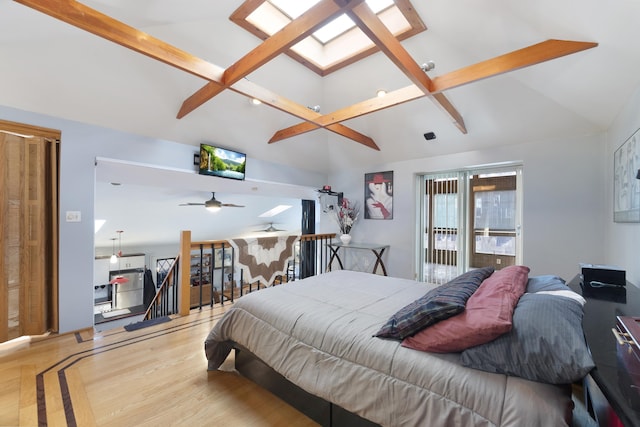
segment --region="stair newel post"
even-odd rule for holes
[[[191,230],[182,230],[180,236],[180,249],[179,256],[182,261],[179,267],[179,291],[180,295],[179,302],[179,314],[183,316],[188,315],[190,311],[190,263],[189,263],[191,251]]]

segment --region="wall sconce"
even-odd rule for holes
[[[636,177],[638,179],[640,179],[640,169],[638,169]]]

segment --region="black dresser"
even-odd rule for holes
[[[584,310],[583,326],[587,342],[590,348],[596,367],[585,379],[585,396],[588,408],[600,426],[619,425],[612,414],[613,412],[626,427],[640,426],[640,376],[632,375],[634,367],[640,369],[640,360],[637,360],[637,353],[632,352],[627,345],[621,345],[611,329],[616,328],[617,316],[640,316],[640,289],[628,281],[626,287],[616,288],[585,288],[582,284],[582,275],[577,275],[567,284],[575,291],[581,294],[587,301]]]

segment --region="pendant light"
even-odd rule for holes
[[[113,245],[112,254],[110,258],[110,264],[114,264],[118,262],[118,258],[115,253],[115,242],[116,238],[111,238]]]
[[[119,241],[118,262],[118,275],[111,280],[109,284],[121,284],[126,283],[130,280],[129,279],[121,275],[120,262],[122,256],[121,241],[121,237],[123,232],[122,230],[118,230],[117,232],[119,236]]]

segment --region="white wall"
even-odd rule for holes
[[[640,126],[640,87],[631,96],[628,103],[617,117],[609,131],[607,137],[606,165],[604,178],[606,191],[605,202],[607,206],[606,215],[606,238],[604,242],[606,249],[606,256],[605,261],[609,264],[614,264],[626,269],[627,279],[640,287],[640,223],[613,223],[613,163],[613,157],[615,150],[621,146]]]
[[[59,228],[59,312],[60,316],[59,329],[61,333],[87,328],[93,326],[94,207],[95,159],[101,157],[187,170],[192,167],[194,146],[149,138],[19,110],[0,105],[0,117],[5,120],[62,130],[60,169],[60,212],[81,211],[82,222],[70,223],[61,220]],[[307,172],[281,165],[276,166],[256,159],[250,159],[252,165],[251,178],[312,186],[316,189],[327,180],[323,174]]]
[[[346,197],[364,203],[364,173],[394,170],[394,195],[393,220],[359,220],[351,232],[354,241],[369,242],[391,245],[386,262],[389,275],[413,279],[416,271],[414,256],[417,238],[415,230],[416,216],[416,174],[451,170],[465,167],[516,161],[523,164],[524,211],[523,216],[523,263],[531,268],[531,274],[557,274],[569,281],[578,273],[578,262],[601,262],[605,259],[603,246],[605,213],[603,173],[604,135],[587,136],[526,143],[481,151],[377,165],[365,170],[345,170],[331,175],[330,183],[335,191],[343,191]],[[322,214],[322,232],[337,232],[337,227],[327,214]]]

